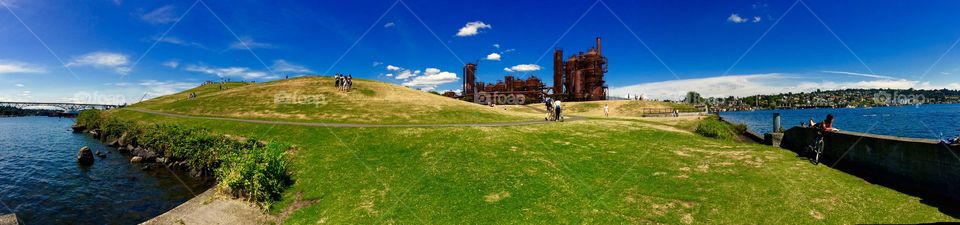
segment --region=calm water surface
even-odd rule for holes
[[[776,112],[781,113],[781,125],[786,129],[807,121],[811,118],[818,122],[824,120],[827,114],[833,114],[835,118],[834,126],[842,130],[894,136],[937,139],[960,136],[960,105],[952,105],[928,105],[893,107],[817,109],[775,110],[763,110],[720,113],[722,117],[729,121],[746,124],[750,130],[760,133],[766,133],[772,131],[772,114]]]
[[[71,133],[70,126],[75,120],[45,117],[9,117],[0,119],[0,204],[0,214],[16,213],[24,224],[134,224],[142,222],[173,208],[210,187],[208,183],[181,173],[172,173],[163,167],[145,171],[130,162],[128,156],[102,144],[88,135]],[[81,166],[76,163],[76,154],[81,146],[88,146],[94,151],[108,152],[107,158],[97,158],[92,166]]]

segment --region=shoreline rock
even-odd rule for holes
[[[93,153],[90,149],[89,147],[85,146],[79,150],[77,157],[78,163],[82,164],[83,165],[89,165],[93,163],[94,161],[94,157]]]

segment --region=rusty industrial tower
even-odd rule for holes
[[[513,76],[505,76],[503,80],[493,83],[487,83],[476,81],[477,63],[467,63],[463,68],[464,81],[461,98],[467,101],[476,101],[481,94],[492,94],[521,95],[526,96],[525,101],[529,102],[530,100],[539,101],[548,96],[565,101],[583,101],[606,100],[608,88],[605,84],[604,75],[607,71],[607,58],[601,53],[601,38],[596,37],[596,46],[589,49],[586,53],[582,52],[572,55],[564,61],[563,49],[556,49],[554,54],[553,79],[554,87],[547,87],[536,76],[532,76],[525,80],[519,79]]]

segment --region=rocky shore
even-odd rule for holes
[[[141,169],[146,170],[162,167],[188,172],[191,176],[198,177],[211,175],[191,168],[184,159],[177,160],[160,156],[157,153],[153,148],[137,144],[137,140],[127,133],[123,133],[119,138],[112,138],[104,136],[100,129],[89,129],[80,125],[74,125],[71,127],[75,133],[86,133],[99,140],[106,145],[117,149],[120,153],[131,156],[130,163],[138,164],[142,165]],[[85,165],[90,165],[94,163],[94,155],[101,158],[106,157],[107,153],[99,152],[93,153],[87,146],[83,146],[78,153],[78,163]]]

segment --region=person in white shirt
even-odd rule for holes
[[[608,113],[609,111],[609,109],[608,104],[605,104],[603,108],[603,110],[605,117],[609,117]]]
[[[555,120],[558,121],[562,121],[561,108],[561,102],[558,98],[558,100],[555,100],[553,106],[554,106],[555,116]]]

